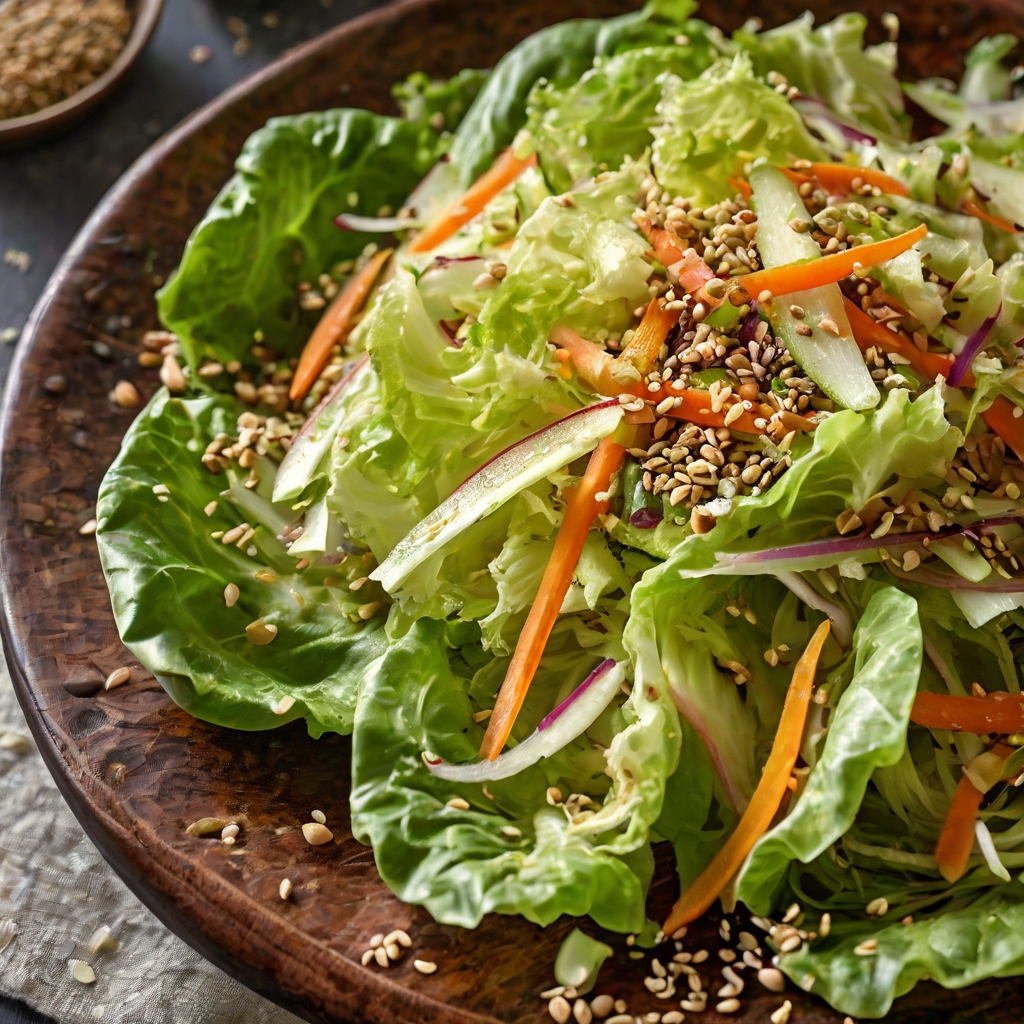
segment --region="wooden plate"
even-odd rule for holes
[[[39,747],[62,792],[91,838],[131,888],[169,927],[229,973],[311,1021],[422,1022],[548,1021],[539,993],[551,984],[553,958],[571,920],[541,930],[517,918],[491,916],[474,932],[435,924],[425,912],[393,899],[377,875],[371,851],[354,840],[348,827],[349,742],[333,735],[312,742],[301,723],[263,734],[243,734],[197,722],[178,709],[119,643],[93,540],[78,534],[131,417],[106,397],[117,380],[128,377],[150,395],[159,382],[135,360],[143,331],[157,327],[152,291],[178,262],[187,235],[225,180],[246,136],[271,116],[346,104],[391,112],[390,85],[417,68],[439,75],[491,63],[527,33],[564,18],[620,12],[630,0],[407,0],[337,29],[288,55],[226,93],[154,146],[107,196],[61,262],[24,334],[8,385],[2,423],[2,629],[5,651],[18,694]],[[867,0],[876,34],[880,13],[894,9],[903,21],[901,52],[907,74],[958,75],[964,47],[981,35],[1018,28],[1024,4],[1007,0],[904,2]],[[899,1003],[892,1020],[931,1022],[937,1004],[944,1018],[1017,1022],[1024,982],[991,981],[957,994],[922,985]],[[619,938],[616,958],[604,969],[602,989],[628,998],[633,1013],[667,1009],[642,988],[643,964],[629,960]],[[397,927],[412,934],[414,949],[390,970],[359,966],[371,935]],[[207,815],[238,817],[243,834],[235,848],[184,834],[185,824]],[[729,30],[764,8],[751,0],[705,4],[701,14]],[[326,812],[337,842],[312,849],[296,829],[316,806]],[[661,850],[649,911],[661,916],[676,895],[670,861]],[[727,1019],[764,1022],[781,999],[748,985],[741,1014]],[[840,1021],[822,1002],[791,992],[801,1024]],[[110,692],[94,692],[104,676],[121,665],[132,665],[132,683]],[[770,17],[779,23],[801,14],[805,0],[779,0]],[[811,5],[819,16],[831,17],[851,4],[821,0]],[[439,972],[426,978],[412,969],[413,956],[438,962]],[[67,379],[67,391],[54,397],[41,384],[54,373]],[[293,900],[281,902],[277,887],[284,876],[294,883]]]
[[[163,0],[128,0],[126,5],[132,16],[132,24],[124,47],[108,69],[87,86],[63,100],[34,113],[14,118],[0,119],[0,148],[18,148],[32,142],[55,135],[70,128],[74,123],[109,96],[132,67],[141,54],[157,25],[163,6]]]

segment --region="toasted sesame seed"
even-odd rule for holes
[[[461,797],[453,797],[447,801],[446,806],[459,810],[470,810],[470,803]]]
[[[141,403],[141,397],[136,387],[132,382],[125,380],[119,380],[115,385],[112,393],[114,400],[119,407],[126,409],[133,409],[138,407]]]
[[[740,1009],[741,1005],[739,1000],[735,998],[728,998],[717,1003],[715,1008],[717,1013],[726,1014],[735,1013]]]
[[[766,967],[758,970],[758,980],[763,987],[773,992],[780,992],[784,991],[785,985],[785,979],[781,971],[774,967]]]
[[[385,943],[384,948],[390,961],[397,961],[401,955],[401,950],[397,943]]]
[[[578,1024],[591,1024],[593,1018],[593,1014],[590,1006],[581,997],[575,1000],[572,1009],[573,1013],[573,1017]]]
[[[261,617],[246,626],[245,629],[247,638],[252,645],[262,646],[270,644],[278,634],[278,629],[277,625],[266,623]]]
[[[293,884],[289,878],[285,878],[281,880],[279,887],[279,896],[281,900],[288,900],[293,892]]]
[[[831,928],[831,915],[827,912],[822,914],[819,925],[818,932],[821,937],[826,937],[829,935]]]
[[[671,938],[674,940],[679,940],[683,939],[686,935],[688,930],[687,926],[684,925],[671,934]]]
[[[187,381],[174,355],[168,352],[164,357],[159,376],[162,383],[173,393],[183,392],[187,386]]]
[[[386,950],[383,946],[379,946],[373,950],[374,955],[374,959],[378,966],[385,968],[389,967],[390,962]]]
[[[323,824],[316,822],[310,822],[302,825],[302,832],[304,837],[309,844],[313,846],[319,846],[332,841],[334,837],[332,832]]]
[[[312,820],[317,823],[322,824],[326,824],[326,817],[322,811],[318,810],[313,810],[310,815]]]
[[[379,611],[382,606],[381,602],[374,601],[360,606],[357,613],[359,618],[363,620],[367,620],[373,617]]]
[[[563,801],[561,790],[557,787],[552,786],[547,789],[546,794],[546,799],[549,805],[555,806]]]
[[[422,974],[427,975],[435,973],[439,967],[435,962],[419,959],[417,959],[412,962],[415,970]]]
[[[94,970],[89,964],[84,961],[76,959],[69,959],[68,964],[72,978],[82,984],[91,984],[95,982],[96,978]]]
[[[601,994],[592,999],[590,1006],[591,1010],[594,1015],[602,1018],[607,1016],[612,1012],[614,1005],[613,997],[607,994]]]
[[[385,937],[384,933],[375,933],[371,938],[369,944],[372,949],[375,949],[383,945]]]
[[[792,1009],[792,1004],[789,1000],[785,1000],[781,1006],[770,1015],[771,1024],[788,1024]]]
[[[859,956],[872,956],[876,954],[878,939],[872,938],[864,941],[854,948],[854,953]]]
[[[104,685],[104,690],[111,690],[128,682],[131,675],[131,670],[126,667],[121,667],[111,672],[106,679]]]
[[[570,1018],[572,1011],[570,1004],[563,996],[556,996],[548,1003],[548,1012],[552,1019],[558,1024],[567,1024]]]
[[[234,822],[230,822],[221,829],[221,838],[224,840],[237,838],[240,832],[240,828],[238,824]]]
[[[708,951],[705,949],[701,949],[694,953],[691,961],[694,963],[701,963],[707,960],[709,955]]]
[[[365,967],[375,958],[375,951],[373,948],[365,950],[361,957],[361,964]]]

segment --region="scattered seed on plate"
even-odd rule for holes
[[[126,667],[121,667],[111,672],[106,679],[104,685],[104,690],[111,690],[120,686],[128,682],[131,676],[131,670]]]
[[[287,901],[290,897],[293,891],[293,884],[289,878],[285,878],[281,880],[279,887],[279,895],[281,899]]]
[[[94,970],[87,962],[76,959],[69,959],[68,964],[71,975],[75,980],[82,984],[93,984],[96,980],[96,976]]]
[[[321,810],[313,810],[310,816],[313,821],[322,825],[326,824],[326,816]]]
[[[310,822],[302,825],[302,832],[304,837],[309,844],[313,846],[319,846],[332,841],[334,837],[332,832],[323,824],[316,822]]]
[[[420,959],[417,959],[413,961],[414,968],[420,973],[426,975],[432,974],[436,972],[439,966],[434,962]]]

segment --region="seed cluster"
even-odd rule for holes
[[[107,70],[122,50],[131,25],[131,19],[123,0],[10,0],[0,6],[0,120],[32,114],[75,94]]]

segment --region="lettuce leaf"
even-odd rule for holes
[[[801,18],[761,33],[754,33],[745,28],[733,33],[732,42],[750,55],[755,72],[762,77],[773,71],[780,73],[803,94],[819,99],[836,113],[869,131],[899,139],[909,138],[910,118],[905,114],[900,84],[896,76],[896,53],[892,43],[866,47],[863,41],[868,19],[861,13],[847,13],[814,29],[812,13],[807,12]]]
[[[668,72],[682,79],[691,79],[711,65],[719,54],[703,23],[692,21],[686,25],[686,45],[648,47],[601,59],[576,82],[562,89],[550,82],[535,88],[530,96],[527,128],[535,144],[544,174],[556,191],[567,191],[574,183],[604,169],[617,169],[625,158],[639,156],[653,141],[651,130],[659,121],[656,110],[662,95],[662,76]]]
[[[234,433],[238,409],[229,397],[179,399],[161,389],[136,420],[101,485],[97,503],[97,540],[117,625],[124,643],[160,681],[179,705],[198,718],[235,729],[268,729],[305,716],[311,734],[351,731],[357,689],[366,666],[385,649],[382,622],[354,625],[350,617],[357,605],[344,580],[337,586],[325,585],[328,574],[339,575],[335,567],[299,572],[272,530],[260,525],[253,542],[258,554],[249,555],[209,535],[255,519],[223,497],[224,476],[213,476],[199,461],[206,444],[219,433]],[[280,629],[270,645],[254,646],[246,637],[245,626],[260,617]],[[228,609],[223,596],[227,583],[239,586],[238,603]],[[273,709],[283,698],[295,701],[279,715]],[[271,573],[271,582],[259,582],[254,574],[262,569]],[[203,507],[217,501],[217,511],[207,517]]]
[[[830,718],[823,751],[811,771],[801,795],[789,815],[759,840],[738,876],[737,895],[755,914],[768,915],[785,879],[788,863],[796,858],[806,864],[821,854],[851,827],[875,767],[898,763],[905,749],[907,725],[921,669],[922,639],[916,600],[892,587],[876,592],[868,602],[855,632],[853,676]]]
[[[574,83],[590,68],[595,57],[608,56],[638,48],[671,44],[677,35],[686,31],[689,17],[697,5],[691,0],[649,0],[642,10],[607,20],[585,19],[562,22],[532,34],[502,57],[462,123],[450,151],[451,160],[463,190],[485,171],[499,152],[510,144],[527,119],[527,101],[532,89],[542,79],[561,87]]]
[[[829,160],[828,153],[809,133],[799,115],[787,99],[755,75],[750,58],[742,52],[730,61],[720,61],[691,82],[669,75],[659,109],[662,124],[654,129],[653,163],[658,180],[668,192],[693,198],[706,206],[735,194],[726,178],[743,173],[745,164],[759,157],[767,157],[772,163],[787,164],[796,157],[814,160]]]
[[[369,668],[357,708],[353,744],[352,818],[354,835],[373,846],[378,869],[389,887],[403,900],[424,905],[439,922],[475,928],[485,913],[515,913],[544,926],[563,914],[590,915],[600,925],[617,931],[638,932],[644,924],[644,899],[653,864],[645,838],[623,857],[577,833],[562,808],[546,802],[547,786],[560,784],[565,797],[571,792],[596,794],[607,785],[602,754],[585,735],[554,756],[508,779],[482,785],[455,784],[434,778],[421,762],[425,749],[453,762],[474,759],[484,730],[471,719],[477,700],[492,701],[507,662],[483,656],[484,665],[474,673],[451,645],[455,640],[442,621],[421,619]],[[550,645],[515,730],[522,738],[557,701],[557,694],[578,684],[596,659],[570,647],[561,655],[553,654]],[[447,806],[454,795],[470,802],[469,811]],[[465,650],[479,664],[479,649],[472,643]]]
[[[179,337],[187,363],[195,368],[206,355],[223,362],[238,359],[248,363],[255,331],[262,331],[267,346],[290,355],[298,354],[320,314],[299,309],[297,284],[313,280],[338,262],[358,256],[372,236],[338,230],[332,219],[343,210],[373,216],[385,204],[397,209],[437,156],[424,147],[420,125],[359,110],[341,109],[272,119],[249,138],[236,162],[236,172],[193,231],[177,271],[157,297],[161,321]]]

